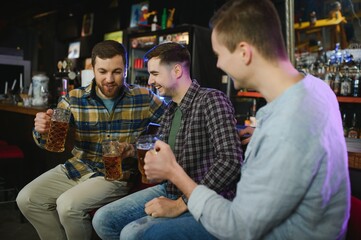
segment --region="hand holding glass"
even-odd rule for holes
[[[138,158],[138,168],[142,176],[142,182],[148,184],[153,182],[149,180],[148,180],[145,174],[144,167],[144,159],[145,155],[148,150],[154,149],[154,145],[155,143],[159,138],[159,136],[155,135],[143,135],[139,137],[136,143]]]
[[[105,170],[105,179],[109,181],[119,180],[123,177],[122,168],[122,161],[119,141],[115,140],[106,140],[102,142],[102,159],[104,164]]]
[[[45,146],[45,147],[48,151],[57,152],[63,152],[65,149],[65,143],[68,130],[69,126],[69,122],[71,114],[71,111],[66,109],[57,108],[53,110],[53,114],[51,118],[50,128]]]

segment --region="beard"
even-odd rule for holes
[[[119,93],[120,88],[122,87],[115,83],[111,83],[113,84],[99,84],[97,85],[100,91],[105,97],[110,98],[115,98]]]

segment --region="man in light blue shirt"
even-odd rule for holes
[[[268,104],[257,112],[257,125],[247,149],[236,196],[233,201],[226,200],[209,189],[192,181],[177,163],[169,146],[159,140],[155,147],[156,151],[147,152],[145,169],[148,179],[169,179],[189,198],[188,208],[196,220],[201,222],[210,233],[220,239],[345,239],[350,206],[350,191],[346,147],[337,99],[331,89],[321,80],[310,75],[303,75],[297,71],[289,60],[284,45],[278,15],[272,3],[268,0],[230,0],[220,9],[211,20],[213,49],[218,56],[217,66],[231,76],[237,89],[242,87],[256,89],[265,99]],[[184,240],[184,234],[187,230],[187,226],[178,226],[169,220],[165,226],[157,227],[147,232],[148,238],[167,239],[172,236]]]

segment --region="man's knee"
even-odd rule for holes
[[[129,240],[136,239],[135,236],[135,232],[137,228],[136,229],[137,224],[134,225],[134,222],[132,222],[130,223],[123,228],[120,233],[120,239],[125,240]]]
[[[92,219],[92,224],[94,228],[97,232],[101,230],[103,225],[104,225],[104,220],[107,216],[107,215],[104,210],[104,206],[103,208],[98,209],[95,213]]]
[[[77,215],[79,216],[85,214],[84,209],[81,209],[81,203],[78,202],[75,197],[70,196],[66,194],[62,194],[57,198],[56,203],[56,209],[58,213],[60,220],[63,224],[65,220],[70,218],[68,217],[73,217]]]
[[[31,197],[31,191],[29,191],[25,186],[18,194],[16,198],[16,202],[19,208],[24,215],[27,215],[28,206],[30,201],[29,201]]]

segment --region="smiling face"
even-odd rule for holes
[[[169,65],[165,64],[160,64],[160,60],[158,57],[154,57],[149,60],[147,65],[149,74],[148,84],[152,85],[158,90],[158,94],[161,96],[166,96],[171,97],[175,96],[178,84],[175,72],[175,66],[178,64],[173,64]]]
[[[119,93],[120,88],[124,85],[124,79],[126,75],[125,66],[123,59],[120,55],[117,55],[112,58],[102,59],[97,56],[94,67],[94,71],[95,79],[97,87],[97,92],[101,98],[110,99],[115,98]]]

